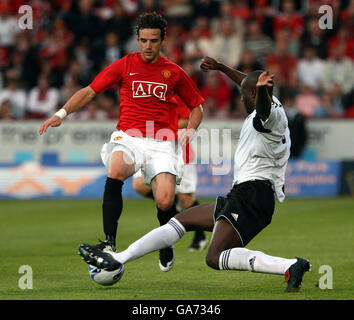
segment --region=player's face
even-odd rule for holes
[[[138,42],[140,46],[142,58],[147,62],[151,63],[152,62],[156,62],[158,59],[160,55],[160,51],[163,44],[163,40],[161,38],[161,30],[159,29],[140,29],[139,32]]]
[[[254,94],[247,92],[242,92],[242,89],[241,91],[241,100],[243,103],[245,107],[247,113],[250,114],[252,113],[255,107],[255,96],[252,95]]]

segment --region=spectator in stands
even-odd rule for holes
[[[354,87],[350,92],[344,95],[342,100],[343,102],[343,106],[345,110],[345,116],[349,118],[354,118]]]
[[[32,87],[36,85],[37,81],[37,76],[40,72],[40,60],[38,57],[38,53],[40,49],[40,44],[33,40],[31,31],[26,31],[22,32],[16,37],[15,42],[15,46],[14,50],[19,52],[23,58],[21,79],[22,81],[23,87],[27,90]]]
[[[346,26],[350,35],[353,35],[354,33],[354,0],[349,0],[349,2],[348,7],[341,11],[339,15],[339,18],[342,24]]]
[[[303,85],[310,86],[312,93],[320,98],[322,107],[329,111],[331,104],[335,111],[327,112],[325,117],[337,117],[342,113],[348,117],[354,114],[353,100],[354,74],[353,70],[354,48],[354,0],[314,0],[298,2],[292,0],[277,1],[265,0],[240,1],[232,0],[219,1],[213,0],[194,1],[182,0],[100,0],[30,1],[34,15],[34,30],[19,30],[17,22],[18,6],[26,1],[0,1],[0,101],[8,96],[11,88],[17,87],[16,91],[23,89],[21,95],[11,93],[11,97],[27,95],[37,84],[37,78],[39,74],[48,78],[51,85],[59,90],[61,99],[80,88],[87,85],[95,74],[120,55],[140,50],[137,44],[133,26],[136,14],[142,10],[166,10],[170,21],[164,53],[168,58],[185,68],[200,88],[208,80],[201,76],[190,58],[199,61],[202,56],[209,55],[217,57],[231,65],[238,64],[238,68],[247,74],[252,70],[265,68],[276,75],[274,91],[282,99],[289,87],[294,91],[302,91]],[[323,30],[319,28],[319,6],[327,4],[333,8],[333,30]],[[18,108],[12,97],[4,105],[15,119],[21,119],[26,106]],[[233,87],[230,102],[232,115],[243,116],[236,107],[241,103],[238,90]],[[116,119],[118,115],[116,108],[108,112],[111,99],[105,98],[96,102],[107,111],[108,117]],[[304,16],[295,10],[306,2],[306,9]],[[21,82],[8,80],[8,71]],[[210,97],[211,112],[216,105]],[[281,3],[281,12],[277,15],[278,3]],[[301,57],[297,63],[299,45]],[[216,47],[217,53],[211,52]],[[317,109],[316,116],[321,112]]]
[[[102,35],[104,30],[102,21],[94,14],[94,0],[79,0],[77,11],[75,7],[74,7],[69,11],[64,14],[63,18],[70,31],[72,31],[75,37],[75,42],[78,42],[81,38],[86,37],[90,39],[92,43],[99,39]]]
[[[106,47],[105,58],[108,63],[111,63],[120,58],[125,54],[122,52],[122,48],[119,36],[117,33],[113,32],[107,32],[105,35],[105,43]]]
[[[5,100],[1,101],[0,99],[0,120],[14,120],[14,118],[11,113],[10,101],[9,100]]]
[[[160,0],[160,5],[163,12],[167,20],[176,22],[184,25],[188,30],[192,26],[193,22],[193,18],[194,12],[193,2],[188,0]]]
[[[211,26],[212,34],[214,35],[220,32],[220,27],[221,21],[225,18],[231,19],[233,21],[234,25],[234,29],[243,37],[244,37],[246,30],[245,21],[244,19],[240,17],[236,17],[234,14],[234,3],[230,1],[226,0],[221,2],[219,6],[218,15],[212,19],[210,24]]]
[[[311,46],[309,47],[305,47],[303,51],[303,57],[299,61],[297,65],[297,74],[300,85],[306,85],[310,87],[315,91],[319,90],[321,85],[321,81],[324,64],[323,60],[318,58],[316,54],[316,50]]]
[[[299,58],[300,54],[300,43],[298,37],[294,36],[294,35],[289,27],[285,26],[277,31],[275,34],[275,41],[277,42],[282,41],[287,42],[288,50],[288,52],[292,55],[297,58]]]
[[[348,28],[346,25],[342,25],[334,36],[329,39],[327,44],[328,50],[328,57],[333,57],[335,54],[334,50],[338,47],[343,47],[344,55],[352,60],[354,60],[354,36],[353,34],[349,34]]]
[[[7,74],[6,85],[4,89],[0,91],[0,105],[6,101],[4,107],[8,112],[13,119],[22,119],[24,115],[26,106],[27,98],[26,92],[20,87],[19,78],[14,70],[8,70],[6,74]]]
[[[63,84],[65,87],[67,83],[70,83],[76,87],[76,88],[83,87],[87,86],[90,82],[91,78],[91,75],[86,71],[88,71],[85,67],[81,65],[79,61],[73,58],[74,59],[71,59],[70,63],[64,75],[63,76]],[[69,95],[65,101],[67,101],[70,97]]]
[[[194,19],[200,16],[207,17],[208,19],[212,19],[219,15],[219,8],[222,3],[226,1],[226,0],[222,1],[208,0],[203,0],[201,1],[194,1],[193,4],[193,15]]]
[[[0,2],[0,47],[12,48],[14,45],[16,35],[20,32],[16,17],[12,16],[10,10],[10,3],[4,2]]]
[[[341,105],[335,104],[334,101],[332,94],[328,92],[324,92],[321,96],[321,102],[320,106],[316,109],[313,116],[315,117],[328,118],[338,118],[343,116],[344,112],[344,111]]]
[[[310,19],[309,19],[306,25],[306,27],[302,35],[301,40],[302,48],[311,46],[315,48],[316,50],[316,54],[319,58],[324,59],[326,59],[327,55],[327,44],[324,32],[319,26],[318,23],[318,17],[314,17]]]
[[[207,36],[203,35],[203,30],[200,25],[194,24],[188,34],[188,36],[184,44],[184,58],[195,62],[195,68],[199,67],[200,59],[207,55],[210,55],[210,51],[211,43],[210,39]]]
[[[159,11],[160,7],[159,4],[159,0],[138,0],[138,12],[148,11],[151,12],[155,11]]]
[[[231,94],[231,90],[223,79],[218,72],[214,71],[215,72],[208,72],[206,75],[206,81],[204,85],[201,89],[201,93],[205,100],[205,105],[204,109],[206,117],[215,117],[220,118],[225,117],[229,114],[230,110]]]
[[[169,37],[165,39],[165,44],[163,48],[163,54],[164,54],[166,58],[179,65],[183,62],[185,51],[183,47],[181,39],[178,36],[178,32],[173,35],[169,34]],[[178,30],[172,29],[169,30],[176,31]]]
[[[257,62],[263,65],[265,57],[272,52],[273,52],[274,44],[273,40],[268,36],[263,33],[260,23],[256,20],[250,20],[247,26],[247,33],[245,39],[244,48],[252,52],[254,57]]]
[[[277,33],[281,29],[285,27],[289,28],[293,37],[298,38],[301,36],[304,26],[304,21],[301,15],[296,12],[295,3],[293,0],[283,0],[281,3],[281,12],[275,17],[274,22],[274,32]]]
[[[274,90],[279,90],[279,94],[282,98],[282,91],[287,89],[296,87],[296,75],[297,59],[293,55],[289,54],[288,49],[288,42],[283,39],[278,39],[276,45],[275,52],[268,55],[265,60],[266,68],[269,72],[275,74],[274,81],[278,85],[274,87]]]
[[[309,118],[313,116],[315,112],[316,109],[320,107],[321,103],[321,102],[320,98],[316,95],[310,87],[306,85],[302,85],[301,88],[300,92],[296,95],[295,100],[295,105],[298,110],[306,117]]]
[[[3,90],[4,86],[4,77],[3,79],[4,76],[2,71],[0,67],[0,90]]]
[[[288,120],[288,125],[290,132],[291,143],[290,152],[290,158],[300,158],[306,146],[307,140],[307,134],[306,119],[299,111],[295,106],[294,97],[293,93],[288,92],[283,99],[283,106],[286,112]]]
[[[210,55],[214,57],[219,60],[224,61],[228,65],[234,67],[238,66],[240,61],[243,48],[243,40],[242,35],[238,33],[238,31],[234,29],[234,24],[232,19],[228,18],[223,18],[220,22],[220,33],[213,36],[211,43],[211,50]]]
[[[276,9],[271,5],[269,0],[254,0],[254,6],[252,12],[252,20],[256,20],[258,22],[263,33],[270,37],[274,37],[273,23],[274,19],[277,14],[278,13]]]
[[[50,116],[56,111],[59,101],[59,92],[57,88],[51,87],[47,77],[40,75],[38,78],[38,82],[37,86],[31,89],[29,93],[28,105],[27,114],[27,118],[38,119],[48,118]]]
[[[119,40],[123,47],[125,44],[133,34],[133,28],[131,19],[127,15],[120,1],[115,1],[113,7],[113,16],[104,22],[104,27],[105,33],[112,32],[116,33]]]
[[[334,84],[330,93],[332,97],[334,107],[337,111],[338,112],[343,114],[345,111],[344,105],[343,102],[343,98],[345,95],[342,90],[341,86],[337,84]]]
[[[105,43],[102,57],[106,64],[110,64],[119,59],[125,54],[122,50],[122,46],[120,45],[120,41],[116,32],[107,32],[105,36]],[[98,61],[99,59],[95,60]]]
[[[329,91],[333,90],[333,86],[336,84],[340,86],[342,94],[348,93],[354,86],[354,66],[353,61],[345,56],[345,49],[343,46],[339,46],[332,49],[332,56],[324,62],[324,66],[322,74],[322,85],[325,91]]]

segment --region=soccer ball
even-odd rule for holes
[[[107,271],[103,269],[98,268],[94,266],[90,265],[88,269],[91,279],[95,282],[101,285],[106,286],[110,286],[114,284],[119,281],[122,277],[124,273],[124,268],[123,263],[120,268],[116,270],[111,271]]]

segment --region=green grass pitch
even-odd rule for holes
[[[83,299],[154,300],[276,300],[280,299],[317,300],[352,300],[354,296],[354,238],[353,234],[354,218],[354,198],[334,198],[332,199],[288,199],[282,204],[277,203],[272,223],[249,244],[248,248],[259,250],[272,255],[292,258],[296,255],[307,258],[311,261],[312,271],[306,274],[300,293],[284,293],[285,285],[283,276],[253,273],[245,271],[218,271],[208,268],[205,263],[206,250],[199,252],[188,252],[187,248],[192,238],[192,233],[186,234],[182,240],[175,245],[176,253],[176,261],[173,269],[166,273],[161,272],[158,266],[158,252],[152,253],[125,265],[125,273],[121,281],[111,287],[101,287],[89,278],[87,266],[77,254],[78,245],[83,242],[96,243],[98,238],[102,238],[101,201],[93,200],[0,201],[0,266],[0,300],[79,300]],[[126,200],[119,226],[117,247],[121,250],[157,225],[155,205],[151,200]],[[31,266],[33,273],[33,289],[19,289],[19,279],[24,276],[18,272],[22,265]],[[329,274],[319,273],[321,265],[329,265],[333,271],[333,289],[321,289],[316,285],[321,277]]]

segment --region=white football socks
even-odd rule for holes
[[[168,223],[157,228],[151,231],[133,243],[125,250],[121,252],[112,254],[113,258],[123,264],[130,261],[134,260],[148,253],[164,248],[169,247],[176,243],[184,234],[186,231],[182,224],[176,219],[172,217]]]
[[[219,266],[220,270],[246,270],[255,272],[275,274],[285,274],[286,270],[293,264],[297,262],[297,259],[287,259],[279,257],[270,256],[263,253],[264,252],[250,250],[245,248],[232,248],[222,252],[219,258]]]

